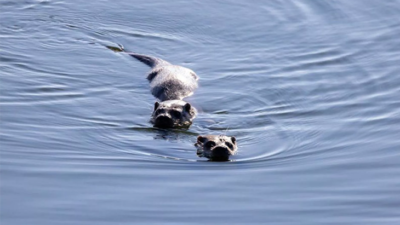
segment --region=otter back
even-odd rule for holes
[[[149,56],[142,55],[134,53],[128,53],[128,54],[149,66],[153,68],[152,69],[146,78],[150,81],[151,92],[154,96],[162,101],[171,100],[181,100],[186,97],[191,95],[198,86],[197,82],[198,78],[196,74],[191,70],[187,68],[171,64],[161,59]]]
[[[186,97],[191,95],[198,86],[197,81],[197,77],[195,73],[191,70],[186,68],[174,65],[170,65],[164,66],[158,68],[154,68],[150,73],[148,77],[149,83],[150,81],[151,92],[154,96],[162,101],[169,100],[181,100]]]

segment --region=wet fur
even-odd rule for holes
[[[147,76],[147,78],[150,83],[151,94],[163,102],[156,102],[152,115],[151,122],[155,127],[168,128],[179,128],[183,127],[188,128],[191,124],[197,113],[197,110],[188,103],[182,100],[184,98],[191,95],[198,86],[197,82],[198,78],[196,74],[191,70],[187,68],[171,64],[168,62],[155,57],[130,52],[126,52],[131,56],[151,67],[152,69]]]
[[[237,143],[235,137],[226,136],[222,135],[206,135],[204,136],[198,136],[197,141],[195,145],[197,148],[197,152],[198,156],[203,157],[209,158],[210,160],[217,161],[228,161],[230,156],[236,154],[237,150]],[[217,150],[220,152],[216,155]]]
[[[153,123],[155,127],[166,128],[186,128],[190,126],[197,113],[196,109],[186,102],[181,100],[168,100],[161,102],[156,102],[154,105],[154,110],[152,114],[151,123]]]
[[[173,65],[168,62],[158,58],[140,54],[127,52],[128,54],[149,66],[152,68],[147,77],[150,83],[151,92],[154,96],[162,101],[171,100],[181,100],[186,97],[191,95],[198,86],[197,82],[198,78],[196,74],[191,70],[187,68],[181,66]]]

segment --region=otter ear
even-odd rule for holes
[[[236,138],[235,137],[231,137],[231,140],[233,144],[236,144]]]
[[[185,111],[188,111],[189,112],[191,108],[191,107],[190,103],[186,103],[184,106]]]
[[[154,111],[159,107],[160,103],[159,102],[155,102],[154,107]]]
[[[201,136],[198,136],[197,141],[199,143],[204,143],[206,140],[206,138]]]
[[[193,72],[190,72],[190,73],[195,80],[198,80],[198,76]]]

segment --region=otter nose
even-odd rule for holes
[[[212,150],[212,153],[211,158],[214,160],[220,161],[224,161],[228,160],[230,155],[232,155],[230,151],[226,148],[222,147],[216,147],[216,148]]]
[[[169,117],[165,115],[161,115],[163,116],[158,116],[155,121],[154,126],[156,127],[165,128],[169,128],[173,127],[173,120]]]

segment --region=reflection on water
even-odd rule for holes
[[[400,219],[398,208],[400,161],[398,134],[400,130],[400,70],[398,64],[400,57],[399,1],[270,1],[256,4],[232,1],[137,2],[121,1],[116,4],[105,1],[97,2],[30,1],[1,1],[0,26],[0,191],[0,224],[164,224],[168,223],[259,224],[397,224]],[[191,128],[167,130],[153,128],[149,120],[155,100],[150,93],[148,82],[145,78],[148,68],[125,54],[111,51],[106,46],[124,46],[126,50],[155,56],[191,69],[199,75],[199,88],[187,100],[198,109],[199,113]],[[221,134],[237,137],[239,152],[228,162],[211,162],[196,155],[195,143],[198,135]]]

